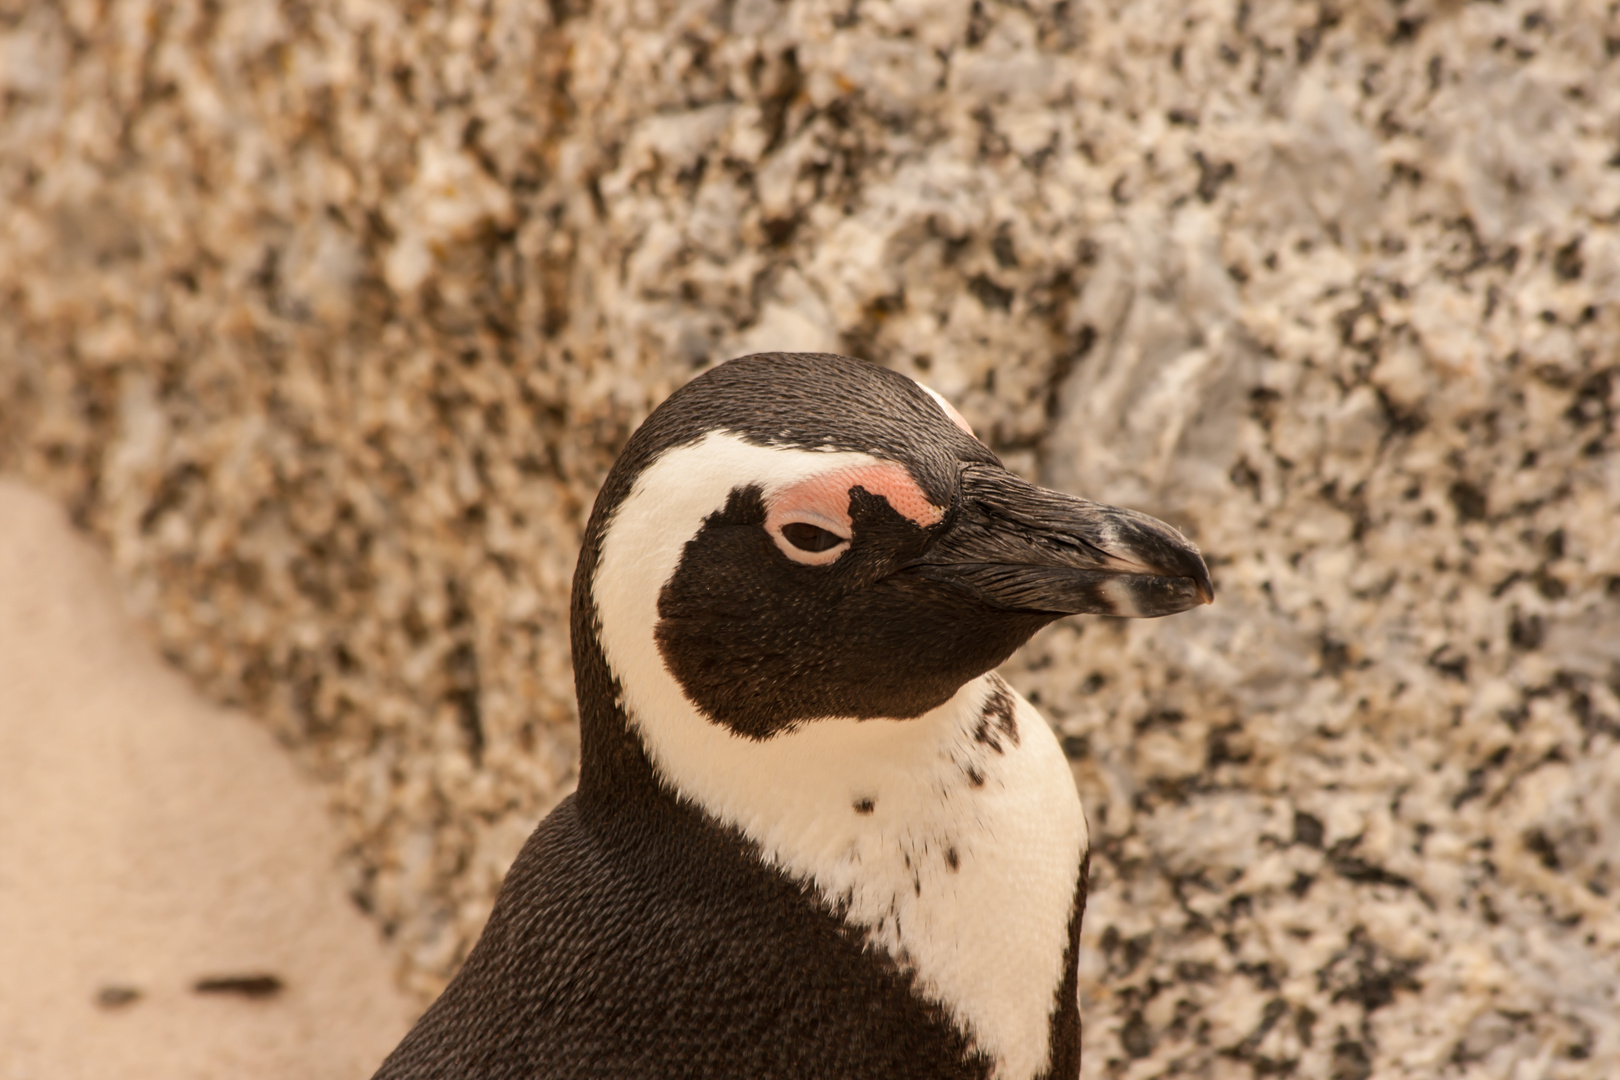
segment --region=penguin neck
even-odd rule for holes
[[[722,830],[739,835],[766,866],[807,888],[825,909],[910,973],[917,995],[942,1007],[995,1066],[997,1080],[1027,1080],[1041,1074],[1051,1054],[1051,1022],[1062,985],[1079,873],[1087,845],[1085,822],[1067,763],[1047,723],[993,672],[971,681],[942,706],[911,720],[826,719],[808,722],[764,740],[747,739],[709,720],[685,699],[668,673],[639,671],[629,683],[610,675],[609,656],[593,633],[588,648],[600,665],[593,684],[605,688],[589,706],[581,689],[582,747],[580,798],[605,820],[617,813],[615,800],[674,796]],[[649,692],[647,675],[669,682]]]

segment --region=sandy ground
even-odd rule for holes
[[[407,1028],[414,1004],[395,986],[391,962],[375,927],[349,903],[333,869],[340,842],[318,787],[250,720],[200,701],[161,661],[124,615],[108,570],[53,504],[15,484],[0,481],[0,1080],[72,1080],[76,1078],[364,1078]],[[210,978],[237,988],[201,994],[195,984]]]

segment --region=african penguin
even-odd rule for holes
[[[992,670],[1042,626],[1071,613],[1164,616],[1212,599],[1210,576],[1196,548],[1171,527],[1144,515],[1038,488],[1009,473],[944,399],[902,375],[845,356],[765,353],[720,364],[673,393],[632,436],[596,500],[574,578],[571,623],[582,746],[578,789],[541,823],[511,868],[484,932],[458,975],[376,1074],[379,1080],[611,1078],[1074,1078],[1080,1066],[1076,955],[1085,896],[1086,826],[1070,769],[1048,724]]]

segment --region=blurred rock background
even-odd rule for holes
[[[1007,673],[1064,732],[1097,844],[1082,982],[1088,1077],[1609,1077],[1620,1074],[1620,17],[1611,0],[1133,0],[739,0],[382,1],[0,0],[0,468],[52,492],[111,554],[125,594],[174,662],[214,699],[251,710],[328,782],[349,838],[349,888],[392,937],[407,984],[430,995],[465,954],[522,839],[569,785],[576,744],[564,603],[580,527],[616,448],[656,402],[702,367],[759,348],[829,349],[871,358],[927,381],[953,400],[1011,466],[1048,484],[1165,516],[1199,540],[1218,582],[1215,607],[1157,623],[1073,621],[1042,634]]]

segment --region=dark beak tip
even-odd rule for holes
[[[1202,605],[1214,604],[1215,588],[1207,566],[1200,555],[1198,559],[1198,572],[1194,578],[1195,586],[1199,600]]]

